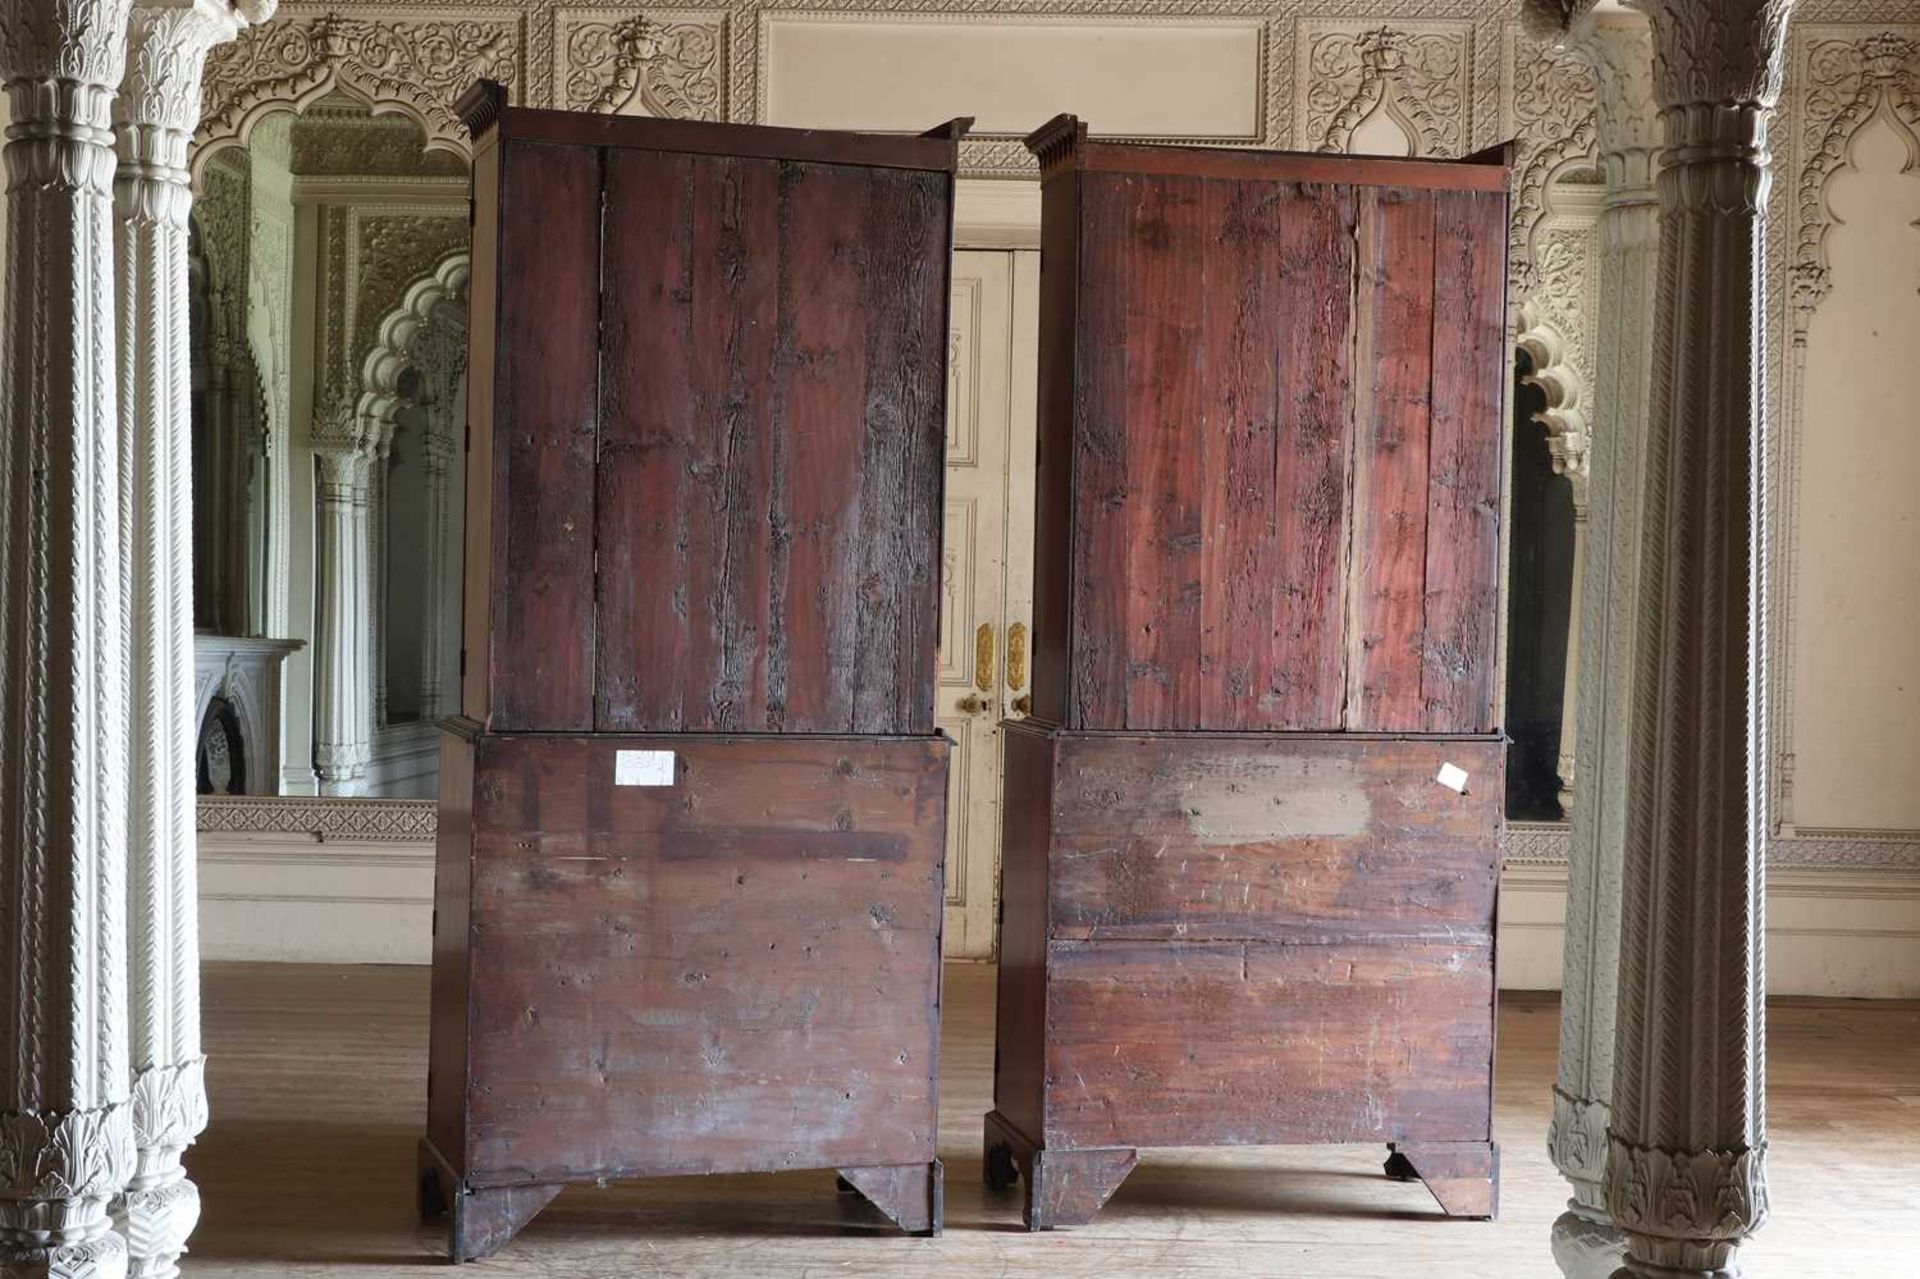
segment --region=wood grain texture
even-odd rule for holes
[[[1366,191],[1361,197],[1361,272],[1357,323],[1365,333],[1367,391],[1357,404],[1353,497],[1353,553],[1349,566],[1349,686],[1345,727],[1365,731],[1422,731],[1428,727],[1423,696],[1430,406],[1432,398],[1434,209],[1431,193],[1390,188]]]
[[[593,727],[594,597],[594,481],[598,429],[600,154],[591,148],[507,143],[499,207],[498,369],[495,385],[491,634],[468,638],[469,662],[478,650],[489,654],[491,703],[482,719],[496,729],[582,730]],[[538,201],[514,194],[539,190]]]
[[[1435,195],[1431,441],[1429,453],[1424,663],[1421,681],[1427,731],[1478,732],[1493,728],[1498,582],[1501,441],[1484,423],[1498,419],[1504,399],[1506,346],[1501,339],[1506,311],[1505,194],[1445,192]]]
[[[1346,937],[1429,939],[1460,938],[1490,946],[1499,859],[1502,745],[1493,740],[1207,735],[1171,737],[1065,737],[1057,746],[1049,889],[1051,938],[1333,942]],[[1446,761],[1469,771],[1469,794],[1459,794],[1433,780]]]
[[[1496,549],[1504,315],[1488,265],[1505,252],[1499,194],[1198,176],[1194,173],[1052,169],[1043,192],[1043,235],[1062,266],[1043,270],[1040,553],[1036,566],[1037,670],[1068,681],[1064,696],[1037,679],[1035,713],[1071,728],[1161,731],[1484,731],[1492,725],[1489,673],[1494,657],[1488,549]],[[1048,475],[1048,451],[1070,450],[1071,479]],[[1448,251],[1436,258],[1435,221],[1444,199]],[[1056,529],[1071,541],[1063,557],[1043,549]],[[1436,304],[1449,308],[1449,324],[1435,325]]]
[[[479,410],[494,422],[492,518],[493,571],[470,584],[491,607],[468,618],[469,647],[486,646],[493,686],[466,709],[498,731],[917,733],[932,732],[942,533],[951,172],[933,169],[651,148],[615,129],[604,147],[513,140],[499,197],[476,210],[476,239],[499,239],[501,304],[484,340],[506,353],[494,397]],[[766,151],[755,129],[731,125],[747,152]],[[504,135],[518,139],[541,121],[520,121]],[[807,130],[808,155],[827,136]]]
[[[681,735],[669,737],[482,737],[476,745],[465,1164],[459,1169],[468,1187],[677,1173],[921,1163],[933,1160],[947,746],[943,740]],[[614,786],[614,752],[622,749],[672,750],[677,760],[673,786]]]

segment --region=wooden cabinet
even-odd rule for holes
[[[570,1182],[671,1174],[832,1167],[905,1230],[939,1230],[942,1174],[934,1150],[948,743],[934,728],[953,175],[962,121],[919,139],[516,110],[484,84],[461,104],[476,137],[468,540],[462,715],[443,746],[428,1134],[422,1145],[423,1208],[449,1210],[455,1260],[494,1251]]]
[[[1389,1173],[1423,1178],[1450,1213],[1492,1215],[1498,1183],[1491,1124],[1494,923],[1503,783],[1494,707],[1508,172],[1500,154],[1455,163],[1100,144],[1066,116],[1033,136],[1044,179],[1034,719],[1007,727],[1002,935],[995,1107],[987,1131],[989,1181],[1025,1176],[1030,1227],[1086,1222],[1149,1145],[1394,1142]]]

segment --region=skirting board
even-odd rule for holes
[[[338,963],[427,963],[430,955],[433,845],[421,840],[379,841],[305,834],[201,831],[202,954],[206,959]],[[1772,873],[1768,900],[1768,973],[1773,994],[1878,998],[1920,998],[1920,874],[1796,869]],[[1500,907],[1499,982],[1504,989],[1558,990],[1561,973],[1566,874],[1562,866],[1514,865],[1503,873]]]

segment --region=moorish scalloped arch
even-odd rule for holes
[[[391,428],[394,413],[407,402],[400,388],[401,375],[414,363],[416,340],[433,324],[447,317],[449,308],[458,308],[463,322],[471,275],[470,254],[464,250],[446,256],[434,269],[408,286],[399,304],[380,322],[375,343],[362,365],[358,416],[381,430]]]

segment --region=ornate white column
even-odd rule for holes
[[[1580,673],[1575,702],[1574,779],[1558,1072],[1548,1150],[1573,1189],[1570,1211],[1594,1223],[1607,1221],[1602,1188],[1612,1077],[1620,929],[1620,890],[1626,796],[1627,719],[1634,673],[1631,647],[1638,586],[1640,484],[1652,362],[1652,310],[1660,236],[1653,177],[1660,129],[1652,96],[1652,41],[1645,18],[1631,13],[1590,15],[1571,35],[1569,45],[1596,73],[1598,151],[1605,177],[1605,200],[1597,225],[1600,248],[1599,303],[1586,482],[1586,536],[1576,542],[1585,557],[1577,606]]]
[[[126,1022],[127,583],[120,430],[115,403],[111,101],[124,67],[127,0],[0,0],[0,69],[13,117],[4,150],[7,202],[0,364],[0,864],[0,1277],[7,1279],[101,1279],[125,1274],[126,1242],[112,1227],[108,1204],[133,1172],[134,1156]]]
[[[333,431],[313,442],[318,463],[317,502],[317,553],[319,576],[315,651],[315,767],[326,795],[349,796],[366,794],[373,722],[370,622],[371,606],[370,447],[350,429],[353,414],[347,409],[347,429],[342,429],[337,410]]]
[[[1763,291],[1768,119],[1776,101],[1789,0],[1632,0],[1652,21],[1655,92],[1666,129],[1658,185],[1661,226],[1650,412],[1645,443],[1632,697],[1624,763],[1627,775],[1616,1053],[1605,1189],[1606,1208],[1628,1239],[1627,1275],[1733,1275],[1737,1249],[1767,1218],[1764,1105],[1764,848],[1768,826],[1764,711],[1767,619],[1764,546]]]
[[[450,540],[453,471],[458,440],[444,428],[443,417],[451,407],[437,402],[429,408],[430,424],[423,440],[427,475],[427,560],[425,576],[429,598],[422,633],[422,663],[421,718],[430,722],[457,709],[448,693],[457,686],[457,679],[446,679],[448,653],[457,651],[457,638],[449,623],[457,614],[460,596],[457,550]]]
[[[201,70],[207,50],[271,13],[274,0],[251,0],[243,13],[224,0],[142,0],[130,13],[126,76],[113,112],[120,161],[115,181],[119,390],[123,500],[129,513],[131,723],[129,873],[130,1046],[136,1166],[116,1214],[128,1241],[131,1274],[148,1279],[170,1279],[199,1215],[199,1194],[182,1169],[181,1154],[207,1123],[199,1015],[194,756],[196,734],[189,330],[187,313],[188,145],[199,115]]]

